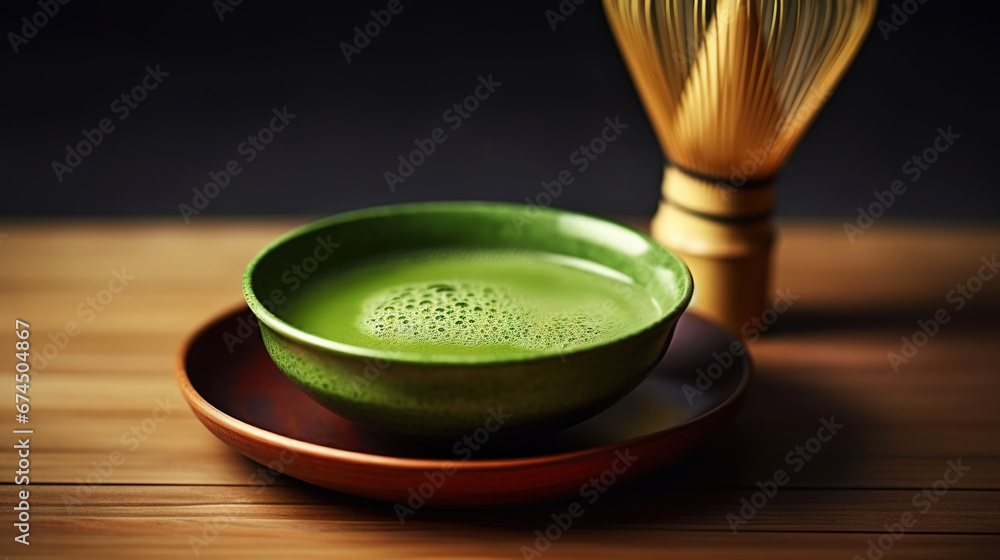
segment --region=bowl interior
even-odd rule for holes
[[[406,360],[408,356],[369,348],[361,348],[315,336],[288,322],[284,311],[302,285],[339,267],[361,259],[428,249],[513,249],[538,251],[578,258],[605,266],[627,276],[659,304],[660,314],[647,328],[663,321],[676,319],[686,306],[691,296],[692,286],[690,274],[682,262],[645,235],[609,221],[571,212],[501,203],[479,202],[441,202],[396,205],[349,212],[310,223],[280,238],[262,251],[250,264],[244,278],[244,293],[253,312],[270,327],[296,339],[336,351],[360,355]],[[420,355],[418,361],[426,361],[427,355]],[[473,353],[465,361],[476,361]]]

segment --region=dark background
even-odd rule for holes
[[[372,18],[368,10],[385,8],[386,1],[284,3],[245,0],[220,21],[212,2],[94,2],[71,0],[15,54],[7,38],[2,46],[4,123],[0,147],[1,215],[166,215],[182,220],[177,207],[236,155],[237,144],[268,122],[272,108],[286,106],[297,118],[192,221],[220,215],[309,213],[317,215],[377,204],[434,199],[489,199],[523,201],[569,165],[569,154],[601,132],[603,118],[618,116],[631,127],[554,202],[556,206],[607,215],[650,214],[655,210],[663,158],[608,29],[599,0],[587,0],[553,31],[544,14],[560,2],[411,2],[348,64],[339,45]],[[905,179],[908,189],[887,212],[888,219],[930,218],[946,221],[993,221],[998,216],[996,15],[992,4],[927,0],[887,41],[875,26],[854,64],[788,164],[780,179],[778,213],[782,216],[824,216],[851,219],[895,179]],[[413,143],[443,125],[442,112],[475,90],[477,76],[490,74],[503,85],[404,183],[391,193],[382,176]],[[51,165],[105,116],[117,126],[73,172],[58,182]],[[900,166],[932,144],[938,127],[950,127],[962,137],[917,181],[911,183]],[[147,65],[157,65],[170,74],[123,122],[108,108],[114,99],[140,83]],[[21,18],[40,10],[37,1],[5,1],[0,8],[0,31],[21,33]],[[893,2],[881,2],[877,18],[891,18]]]

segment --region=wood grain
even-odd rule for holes
[[[1000,300],[1000,280],[990,281],[959,311],[947,299],[949,291],[968,280],[1000,247],[1000,228],[911,226],[878,223],[852,244],[837,223],[784,223],[778,249],[774,286],[800,296],[763,338],[750,344],[759,372],[737,425],[709,447],[675,467],[606,494],[543,555],[547,558],[661,557],[682,558],[848,558],[865,555],[866,542],[913,507],[913,494],[941,479],[949,461],[962,460],[970,469],[892,549],[885,558],[989,558],[1000,546]],[[81,328],[32,378],[32,547],[13,544],[8,508],[0,554],[34,558],[88,557],[157,558],[195,555],[211,557],[517,558],[566,503],[507,510],[454,513],[426,509],[402,526],[388,505],[321,490],[280,476],[263,488],[251,482],[261,467],[239,456],[208,433],[183,402],[173,377],[173,359],[183,337],[207,318],[241,300],[240,277],[249,257],[276,236],[305,219],[207,221],[186,226],[173,221],[77,221],[5,223],[0,228],[0,318],[30,320],[34,350],[39,350],[72,320]],[[821,419],[832,416],[846,428],[791,477],[789,483],[734,536],[725,519],[778,469],[790,470],[785,455],[814,434]],[[951,320],[906,364],[895,372],[886,357],[939,308],[947,309]],[[135,279],[98,312],[80,311],[122,268]],[[158,401],[177,407],[137,444],[127,433],[151,417]],[[12,474],[16,457],[4,443],[0,469]],[[116,450],[125,459],[109,473],[100,466]],[[4,474],[4,503],[10,503],[17,489]],[[0,347],[13,349],[12,329],[2,329]],[[0,385],[0,401],[13,401],[12,383]],[[2,425],[15,425],[10,410]],[[211,542],[193,548],[191,538]]]

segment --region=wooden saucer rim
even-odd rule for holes
[[[752,379],[752,360],[749,353],[742,357],[744,365],[739,384],[724,401],[695,417],[662,430],[620,441],[568,452],[522,458],[453,460],[445,459],[398,457],[346,450],[305,441],[278,434],[235,418],[218,409],[200,394],[191,383],[186,366],[187,357],[196,341],[219,323],[241,312],[250,312],[249,307],[244,303],[213,315],[184,339],[177,356],[175,374],[183,396],[203,423],[218,437],[217,429],[243,436],[258,443],[294,451],[323,460],[331,460],[360,465],[422,471],[440,469],[445,466],[466,471],[483,471],[506,470],[573,462],[585,457],[606,454],[625,447],[636,446],[668,437],[674,433],[688,429],[725,413],[733,406],[738,406]]]

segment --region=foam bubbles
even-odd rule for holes
[[[503,285],[478,282],[438,282],[401,286],[377,295],[367,302],[361,324],[362,332],[387,342],[453,345],[476,348],[502,347],[529,350],[563,350],[613,338],[626,327],[619,313],[605,305],[583,305],[568,312],[565,305],[558,309],[546,309],[537,302],[529,302],[519,298]]]

